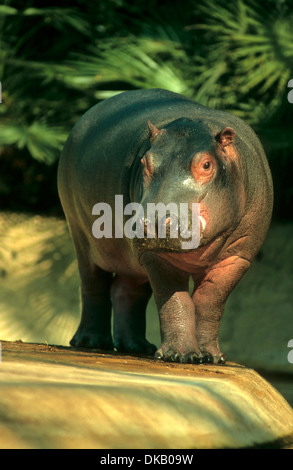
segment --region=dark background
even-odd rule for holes
[[[116,92],[130,89],[159,87],[182,93],[205,105],[233,113],[241,117],[253,127],[263,143],[272,171],[275,190],[274,220],[282,221],[292,219],[293,209],[292,155],[293,133],[293,105],[288,102],[288,81],[293,78],[293,0],[276,0],[227,2],[220,0],[159,1],[117,0],[89,1],[32,1],[6,1],[0,7],[0,78],[2,85],[2,102],[0,106],[0,210],[5,210],[62,216],[56,185],[56,172],[59,155],[69,132],[76,121],[89,107]]]

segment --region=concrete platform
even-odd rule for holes
[[[293,444],[293,410],[282,396],[272,386],[253,370],[231,362],[224,366],[167,364],[147,358],[139,358],[115,354],[103,354],[96,352],[77,351],[70,348],[38,344],[2,341],[2,356],[0,366],[0,448],[22,448],[65,449],[84,448],[107,449],[204,449],[261,447],[290,448]]]

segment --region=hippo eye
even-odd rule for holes
[[[201,184],[205,184],[212,180],[215,174],[216,170],[216,162],[214,158],[210,153],[206,152],[201,152],[194,155],[191,165],[191,172],[195,180]]]
[[[153,155],[149,152],[147,152],[141,160],[141,163],[143,167],[143,181],[145,185],[148,185],[151,179],[154,172],[154,162]]]

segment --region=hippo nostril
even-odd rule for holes
[[[147,232],[148,226],[147,220],[143,217],[140,217],[137,222],[139,230],[145,235],[143,236],[147,236]]]
[[[171,215],[166,215],[161,218],[160,223],[159,225],[158,223],[158,231],[159,235],[161,229],[164,234],[166,229],[167,229],[172,238],[172,235],[176,237],[178,232],[178,218],[176,214],[169,214]]]
[[[143,229],[144,236],[148,238],[155,238],[156,236],[156,227],[153,221],[146,218],[141,218],[140,221],[140,223]]]
[[[140,228],[143,228],[145,224],[145,220],[144,217],[140,217],[139,219],[138,217],[137,223]]]

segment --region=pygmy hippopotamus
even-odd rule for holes
[[[247,270],[262,244],[269,226],[272,212],[273,194],[271,175],[263,149],[253,130],[240,119],[225,112],[210,109],[178,94],[160,89],[126,91],[94,106],[80,118],[70,134],[60,159],[58,174],[58,190],[75,248],[81,281],[81,294],[82,308],[80,324],[70,343],[73,347],[122,351],[132,354],[154,355],[157,359],[187,363],[225,363],[225,356],[219,348],[218,337],[220,322],[228,296]],[[145,212],[148,203],[187,204],[189,213],[191,207],[198,207],[198,244],[186,249],[180,242],[183,237],[170,237],[172,214],[168,212],[163,222],[167,228],[165,236],[158,237],[158,217],[149,238],[147,217],[139,213],[134,226],[143,228],[143,236],[127,235],[121,226],[125,225],[133,212],[124,209],[139,203]],[[153,292],[159,314],[161,343],[158,349],[145,339],[146,319],[146,307]],[[113,310],[113,340],[111,324],[112,306]],[[180,226],[180,217],[174,221],[176,226]],[[190,278],[194,286],[190,295]],[[120,228],[114,225],[120,220]]]

